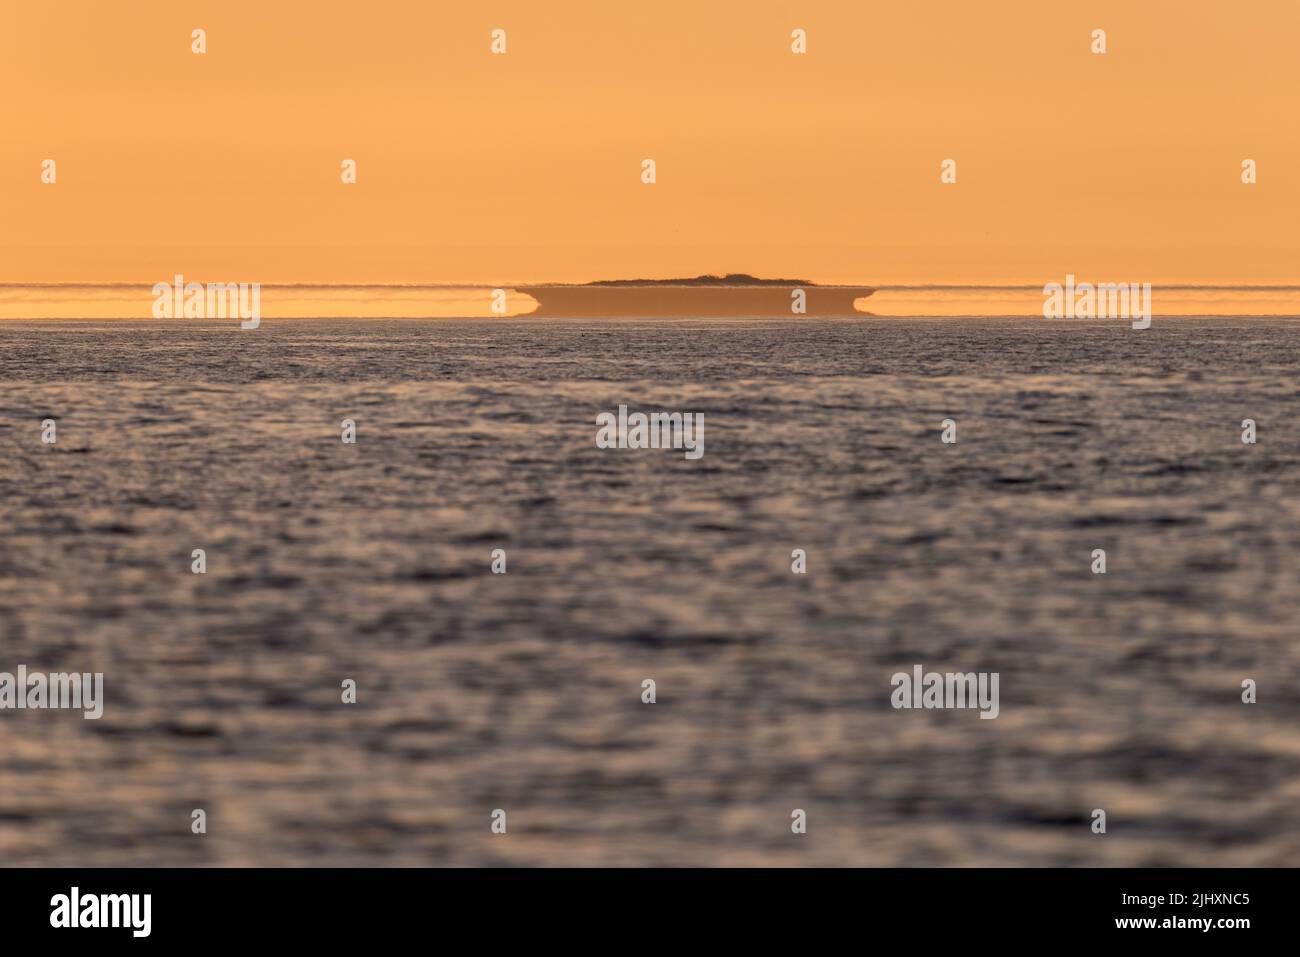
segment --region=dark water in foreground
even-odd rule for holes
[[[0,669],[105,671],[107,705],[98,723],[68,712],[0,711],[0,860],[7,864],[1300,864],[1300,479],[1298,446],[1300,323],[1281,320],[1160,320],[1143,333],[1116,322],[842,320],[838,321],[605,321],[266,322],[257,332],[204,323],[4,323],[0,337]],[[704,412],[706,455],[596,449],[594,415],[618,407]],[[1000,673],[1001,715],[891,709],[890,674],[912,668]],[[791,549],[808,550],[809,575],[790,574]],[[1259,681],[1259,704],[1239,703],[1242,678]],[[508,810],[509,834],[488,833],[493,808]],[[507,549],[508,575],[489,574],[492,548]],[[958,420],[958,445],[939,443],[942,418]],[[808,811],[808,834],[790,834],[791,808]],[[58,419],[58,445],[39,442],[44,417]],[[189,833],[194,807],[208,810],[208,835]],[[1090,574],[1090,552],[1107,549],[1108,575]],[[340,704],[340,681],[358,681],[359,703]],[[1089,832],[1092,808],[1108,811],[1108,834]],[[339,442],[341,419],[357,420],[357,445]],[[190,574],[194,547],[207,549],[208,574]],[[644,677],[658,681],[658,704],[640,704]],[[1245,417],[1259,422],[1258,445],[1239,441]]]

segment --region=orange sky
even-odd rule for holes
[[[730,0],[420,2],[311,0],[84,0],[2,4],[0,23],[0,281],[156,281],[180,272],[200,280],[280,282],[524,282],[742,271],[831,282],[1045,282],[1072,273],[1101,281],[1300,283],[1300,3],[1175,0],[861,3]],[[343,157],[359,161],[358,185],[339,182]],[[508,30],[508,54],[488,52],[493,27]],[[1092,28],[1107,29],[1109,53],[1089,53]],[[939,162],[957,159],[958,184],[940,184]],[[792,28],[808,30],[808,54],[789,52]],[[1241,184],[1240,161],[1259,162],[1259,184]],[[58,185],[40,183],[42,159],[57,159]],[[190,53],[192,28],[208,30],[208,53]],[[658,184],[640,183],[640,161],[657,160]]]

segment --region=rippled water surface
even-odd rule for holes
[[[837,321],[267,321],[256,332],[209,323],[3,323],[0,333],[0,669],[104,671],[107,701],[101,721],[50,711],[0,711],[0,860],[8,864],[1077,864],[1300,864],[1300,653],[1298,649],[1300,324],[1285,320],[1167,320],[1139,333],[1118,322],[841,320]],[[706,455],[595,448],[595,414],[618,407],[704,412]],[[889,677],[918,663],[928,670],[999,672],[1002,714],[892,710]],[[507,809],[509,834],[489,833],[492,809]],[[190,834],[190,809],[207,810],[208,834]],[[791,809],[808,811],[808,834],[790,834]],[[191,549],[207,549],[207,575],[190,573]],[[1090,574],[1092,549],[1107,549],[1108,574]],[[1242,679],[1258,681],[1259,704],[1240,703]],[[1091,809],[1107,810],[1108,834],[1089,832]],[[793,548],[807,550],[808,575],[790,574]],[[959,423],[955,447],[939,442],[944,417]],[[43,418],[57,419],[58,444],[40,443]],[[508,574],[490,574],[490,552],[506,549]],[[358,681],[358,704],[339,703],[344,678]],[[1242,419],[1257,420],[1259,443],[1241,443]],[[357,422],[357,445],[339,441],[343,418]],[[645,677],[657,681],[657,704],[639,701]]]

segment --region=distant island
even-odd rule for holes
[[[859,316],[854,302],[871,296],[875,290],[869,287],[821,286],[805,280],[780,278],[766,279],[743,273],[720,275],[702,275],[691,278],[601,280],[583,284],[539,284],[516,287],[538,301],[538,309],[528,314],[541,318],[621,317],[634,318],[685,318],[730,317],[790,319]]]

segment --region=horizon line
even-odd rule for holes
[[[356,289],[391,289],[395,288],[430,289],[467,289],[571,287],[594,286],[617,289],[609,283],[634,284],[638,282],[668,285],[679,279],[684,283],[697,277],[676,277],[665,279],[636,277],[616,280],[602,279],[577,282],[529,281],[467,282],[441,281],[340,282],[256,281],[259,286],[267,288]],[[773,286],[789,285],[833,289],[867,288],[877,291],[1024,291],[1042,289],[1042,283],[877,283],[868,281],[848,283],[821,283],[813,281],[759,280],[759,283],[735,283],[739,289],[758,284]],[[1150,281],[1150,286],[1168,290],[1263,291],[1300,291],[1300,279],[1295,283],[1230,283],[1218,284]],[[0,288],[122,288],[151,287],[164,281],[155,280],[74,281],[0,281]],[[1095,285],[1119,280],[1084,280]],[[240,280],[219,280],[225,282]]]

